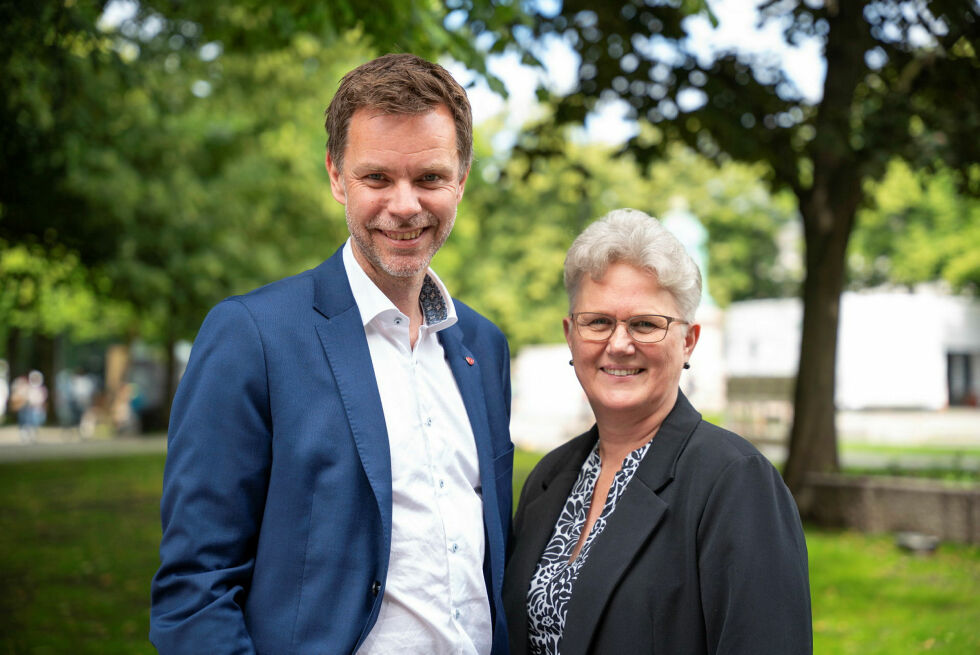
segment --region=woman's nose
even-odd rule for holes
[[[625,323],[619,322],[616,326],[612,334],[609,338],[608,345],[609,352],[626,352],[633,348],[634,343],[632,338]]]

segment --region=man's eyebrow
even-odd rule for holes
[[[452,162],[445,161],[427,163],[417,168],[418,174],[423,175],[434,173],[445,174],[455,171],[456,167]],[[392,170],[391,166],[365,161],[352,166],[351,169],[355,174],[376,173],[388,173]]]

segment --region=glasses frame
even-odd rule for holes
[[[624,319],[619,319],[614,316],[600,312],[583,311],[569,314],[571,320],[579,337],[585,341],[596,343],[604,343],[609,341],[615,333],[620,323],[625,324],[627,333],[636,343],[645,344],[659,343],[665,339],[671,325],[675,323],[682,324],[691,324],[687,321],[679,318],[664,315],[654,314],[646,314],[634,315]],[[666,319],[668,325],[663,329],[661,338],[651,341],[646,341],[639,339],[634,335],[630,322],[637,318],[654,317]],[[584,325],[579,323],[578,317],[584,314],[601,316],[615,322],[608,336],[604,338],[597,338],[583,334]]]

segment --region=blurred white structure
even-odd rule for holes
[[[980,302],[973,299],[946,295],[932,291],[900,292],[846,292],[842,297],[836,372],[836,402],[838,409],[940,409],[953,405],[976,405],[980,390]],[[729,379],[789,379],[795,377],[798,364],[803,304],[797,298],[734,302],[727,310],[725,320],[725,357]]]
[[[593,414],[572,367],[568,363],[571,357],[567,344],[528,346],[521,349],[513,364],[512,371],[512,402],[511,435],[514,442],[523,448],[540,452],[545,452],[588,429],[594,421]]]

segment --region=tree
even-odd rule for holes
[[[954,291],[976,293],[980,286],[980,200],[961,193],[957,186],[955,176],[946,169],[933,174],[922,171],[913,171],[904,161],[896,160],[889,165],[887,174],[880,182],[869,183],[867,191],[872,200],[871,204],[859,212],[848,259],[850,287],[865,287],[886,284],[912,286],[921,283],[943,280]]]
[[[975,82],[980,71],[980,6],[972,0],[825,0],[767,0],[760,5],[760,22],[778,21],[789,44],[811,37],[822,41],[827,73],[820,101],[809,102],[782,71],[778,59],[724,52],[707,62],[690,48],[685,19],[707,8],[702,0],[596,3],[566,0],[556,14],[537,14],[535,34],[562,36],[580,56],[577,90],[558,101],[559,121],[581,121],[600,99],[623,99],[634,117],[658,128],[633,138],[624,148],[642,161],[653,161],[672,141],[681,141],[719,162],[731,159],[765,164],[773,187],[790,189],[797,199],[806,244],[802,344],[795,396],[795,413],[784,476],[805,513],[808,505],[805,483],[809,471],[835,471],[838,467],[834,406],[834,379],[839,300],[845,281],[845,254],[858,210],[867,199],[866,182],[882,178],[888,162],[899,156],[915,167],[947,165],[964,188],[977,192],[976,162],[980,161],[980,89]]]
[[[350,34],[357,34],[362,59],[372,51],[411,51],[428,58],[449,56],[486,75],[486,53],[502,49],[525,18],[517,7],[481,0],[451,2],[382,0],[368,5],[349,0],[325,3],[308,0],[187,3],[183,0],[147,0],[137,3],[111,3],[107,0],[83,0],[76,2],[0,2],[0,151],[0,237],[12,243],[60,244],[78,252],[84,265],[112,260],[128,227],[122,216],[87,206],[87,197],[65,183],[92,145],[128,148],[141,141],[129,115],[117,112],[130,108],[122,97],[131,92],[139,95],[153,69],[166,69],[177,79],[190,67],[213,73],[224,64],[216,56],[261,57],[293,47],[296,37],[306,37],[326,48],[350,42]],[[175,106],[167,96],[150,96],[147,111],[166,115],[189,105]],[[133,10],[115,23],[107,22],[106,7],[111,4]],[[325,104],[330,99],[323,92],[334,87],[338,79],[328,78],[322,89],[307,89]],[[491,86],[502,91],[502,83],[490,76]],[[214,52],[206,62],[199,61],[203,52]]]
[[[677,204],[686,204],[713,236],[708,242],[710,269],[708,284],[717,303],[725,305],[732,300],[768,297],[798,288],[798,272],[783,265],[776,243],[779,232],[797,218],[789,194],[773,197],[758,178],[758,167],[730,162],[719,166],[678,144],[646,174],[629,155],[614,158],[614,146],[579,142],[569,134],[548,145],[556,156],[545,158],[526,155],[543,147],[532,133],[521,135],[515,153],[493,152],[486,140],[497,130],[493,123],[477,127],[475,160],[453,233],[434,260],[434,267],[456,295],[492,319],[503,329],[514,352],[526,344],[562,342],[561,318],[569,311],[562,281],[563,259],[572,241],[588,223],[615,208],[632,207],[663,217]]]
[[[331,200],[323,169],[323,135],[320,116],[342,74],[376,51],[411,50],[431,58],[447,54],[485,73],[485,52],[501,46],[478,38],[482,32],[507,33],[519,23],[520,13],[485,1],[449,6],[439,2],[293,2],[189,3],[177,0],[152,0],[122,5],[133,11],[113,21],[106,12],[110,3],[104,0],[57,3],[0,2],[0,152],[0,239],[52,253],[77,253],[79,268],[93,280],[109,279],[109,285],[89,285],[101,295],[128,303],[139,321],[118,336],[136,333],[165,346],[172,380],[174,340],[192,337],[205,311],[221,297],[300,270],[323,258],[323,244],[340,242],[344,217]],[[443,28],[453,13],[456,30]]]

